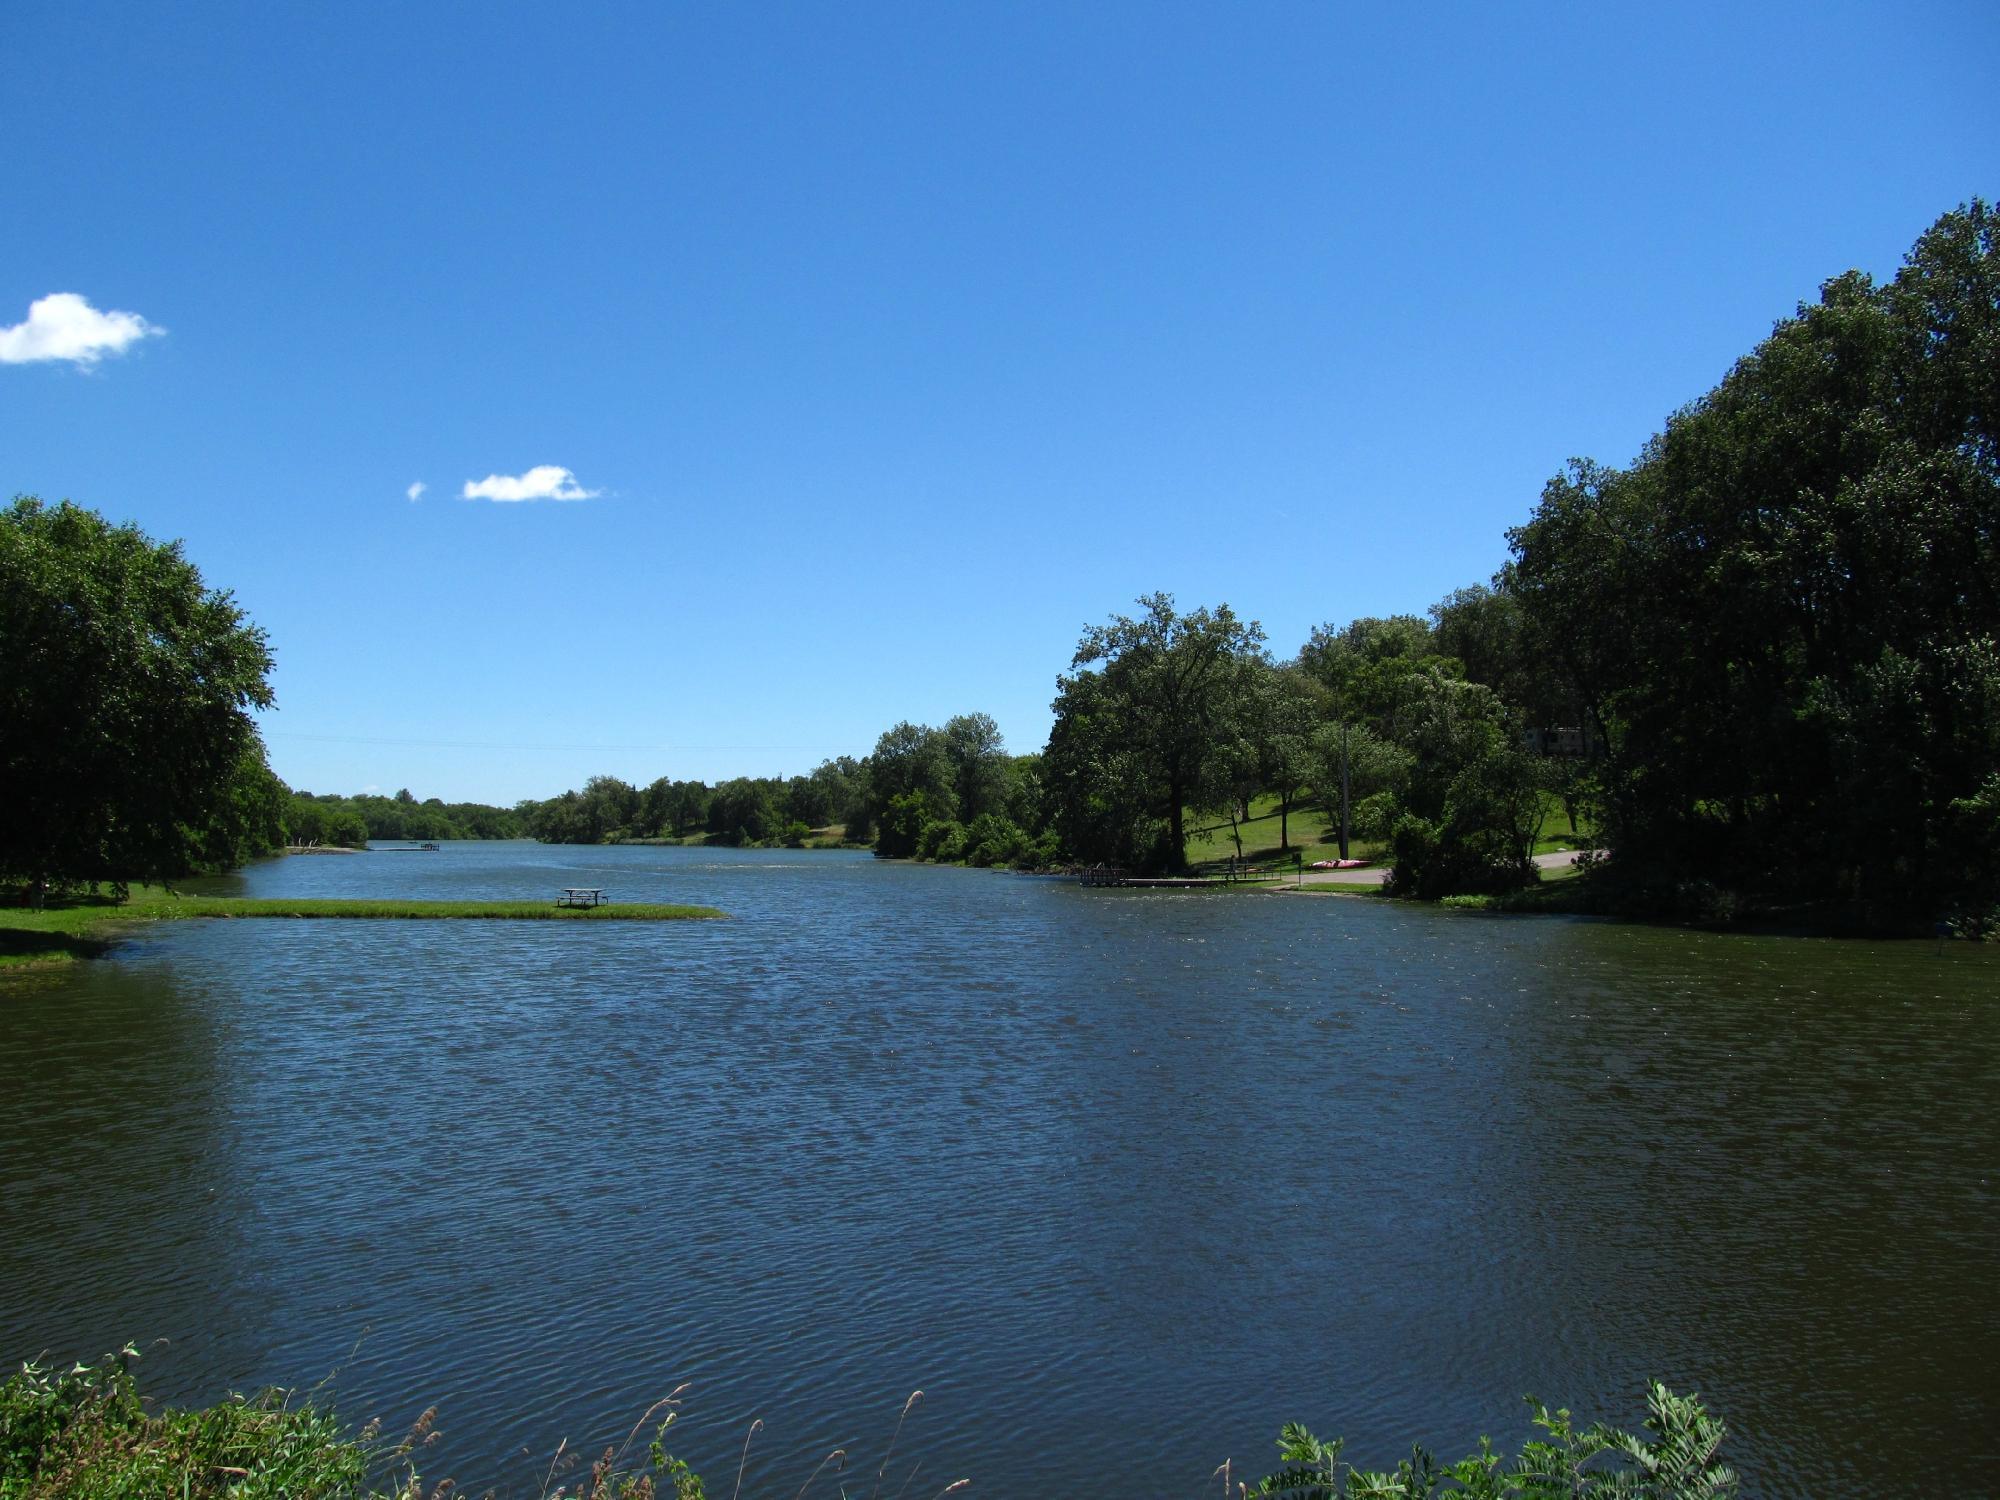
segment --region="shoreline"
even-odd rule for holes
[[[611,922],[727,921],[729,914],[712,907],[650,903],[608,903],[593,907],[564,907],[549,901],[462,901],[313,898],[281,899],[177,895],[158,887],[141,886],[124,903],[101,897],[42,909],[0,908],[0,971],[49,968],[103,955],[129,928],[164,921],[203,920],[466,920]]]

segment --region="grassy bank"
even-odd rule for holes
[[[259,899],[179,895],[159,887],[139,886],[123,902],[102,894],[52,901],[44,911],[18,907],[0,908],[0,967],[62,963],[101,954],[122,928],[155,921],[254,919],[662,921],[722,919],[726,914],[708,907],[642,903],[610,903],[593,908],[556,907],[552,899],[531,901],[443,901],[423,900]]]
[[[16,1500],[112,1500],[116,1497],[171,1496],[193,1500],[437,1500],[455,1488],[449,1478],[427,1486],[416,1470],[434,1434],[435,1409],[425,1412],[399,1441],[389,1442],[373,1424],[357,1432],[344,1427],[329,1408],[280,1390],[227,1399],[209,1408],[146,1410],[130,1368],[137,1351],[128,1348],[93,1365],[49,1370],[31,1364],[0,1382],[0,1495]],[[1279,1467],[1247,1494],[1369,1500],[1453,1494],[1480,1497],[1555,1495],[1652,1500],[1725,1500],[1738,1492],[1738,1477],[1716,1460],[1727,1430],[1695,1396],[1681,1397],[1654,1383],[1648,1388],[1646,1432],[1634,1435],[1577,1423],[1529,1398],[1531,1423],[1542,1433],[1514,1460],[1482,1439],[1478,1453],[1442,1466],[1419,1446],[1395,1471],[1363,1471],[1345,1460],[1341,1440],[1321,1441],[1299,1423],[1287,1423],[1279,1435]],[[704,1481],[665,1446],[680,1406],[681,1386],[641,1415],[622,1447],[609,1448],[587,1469],[552,1461],[539,1477],[538,1500],[704,1500]],[[870,1494],[881,1494],[902,1424],[899,1418]],[[836,1448],[796,1493],[803,1497],[830,1462],[838,1474],[847,1452]],[[963,1478],[934,1491],[940,1498],[964,1490],[972,1482]],[[906,1493],[920,1461],[892,1494]],[[1227,1494],[1233,1464],[1219,1468]],[[906,1418],[922,1393],[918,1391],[902,1408]],[[789,1483],[764,1493],[791,1494]]]
[[[1307,861],[1328,857],[1338,844],[1338,818],[1319,805],[1294,804],[1288,820],[1280,820],[1277,797],[1265,793],[1252,799],[1249,819],[1239,821],[1243,858],[1257,862],[1280,857],[1280,826],[1285,821],[1290,849],[1302,851]],[[1191,866],[1219,862],[1238,854],[1235,840],[1228,820],[1190,809],[1184,814],[1188,831],[1186,854]],[[1581,828],[1573,824],[1558,795],[1542,793],[1542,825],[1531,852],[1536,855],[1590,847],[1594,835],[1586,822]],[[1351,857],[1377,860],[1387,857],[1387,842],[1354,837],[1349,840]]]

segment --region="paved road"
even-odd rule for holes
[[[1380,885],[1386,881],[1390,870],[1387,866],[1373,866],[1365,868],[1344,870],[1304,870],[1302,884],[1316,884],[1367,886]],[[1534,856],[1534,863],[1540,869],[1557,869],[1573,865],[1579,856],[1577,850]]]

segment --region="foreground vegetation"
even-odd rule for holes
[[[0,967],[68,961],[101,953],[119,928],[152,921],[258,919],[664,921],[721,919],[725,913],[702,906],[617,902],[591,907],[560,907],[551,901],[463,901],[204,897],[181,895],[160,886],[140,886],[123,895],[90,891],[61,897],[39,910],[22,906],[0,907]]]
[[[447,1479],[427,1488],[416,1468],[437,1414],[427,1410],[400,1441],[387,1442],[373,1425],[350,1433],[329,1408],[282,1390],[229,1398],[205,1409],[146,1411],[130,1368],[137,1352],[130,1347],[93,1365],[54,1371],[30,1364],[0,1384],[0,1500],[116,1500],[145,1496],[243,1500],[422,1500],[453,1488]],[[1226,1493],[1290,1500],[1422,1500],[1435,1495],[1563,1500],[1720,1500],[1737,1494],[1737,1476],[1716,1460],[1726,1429],[1695,1397],[1679,1397],[1655,1382],[1648,1388],[1646,1434],[1630,1434],[1600,1424],[1579,1429],[1569,1413],[1529,1400],[1533,1423],[1543,1433],[1511,1458],[1483,1439],[1474,1455],[1443,1466],[1419,1446],[1392,1471],[1367,1471],[1345,1461],[1342,1441],[1323,1442],[1295,1422],[1280,1433],[1280,1467],[1252,1486],[1231,1487],[1231,1464],[1219,1469]],[[706,1500],[703,1480],[664,1446],[680,1405],[678,1390],[645,1413],[622,1449],[609,1449],[580,1477],[552,1488],[554,1465],[541,1482],[541,1500],[570,1496],[601,1500]],[[635,1453],[635,1443],[649,1427],[651,1440]],[[837,1449],[820,1469],[845,1459]],[[960,1479],[940,1494],[966,1487]]]

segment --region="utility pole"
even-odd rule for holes
[[[1339,846],[1341,860],[1349,859],[1349,725],[1343,720],[1342,732],[1341,816]]]

